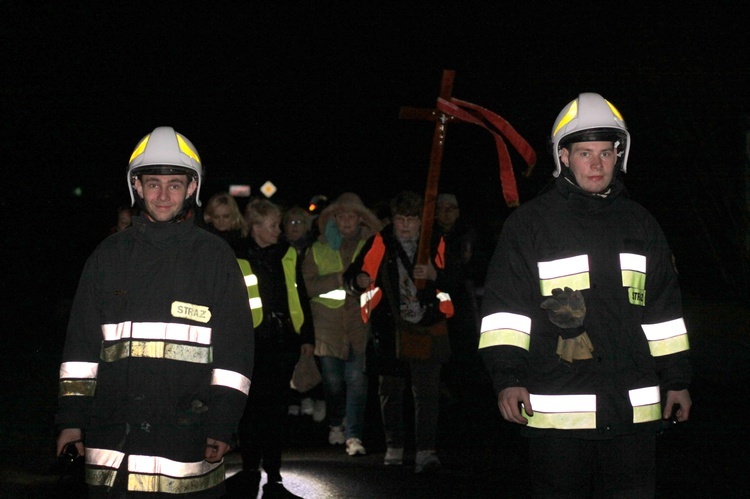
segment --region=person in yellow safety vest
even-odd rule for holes
[[[264,495],[281,495],[285,493],[280,472],[282,451],[285,442],[289,385],[294,367],[301,355],[311,356],[313,352],[313,333],[309,312],[309,304],[301,274],[296,250],[286,242],[279,242],[281,214],[279,207],[267,200],[259,199],[250,202],[245,211],[250,235],[237,247],[236,254],[245,278],[255,334],[255,367],[247,404],[239,429],[240,446],[243,462],[243,471],[240,481],[247,489],[257,491],[260,480],[260,464],[269,477],[264,489]]]
[[[423,204],[421,195],[405,190],[391,202],[392,224],[368,240],[357,258],[344,275],[344,282],[349,289],[361,294],[363,319],[372,327],[375,366],[368,366],[379,374],[379,394],[387,448],[384,465],[402,465],[405,442],[403,414],[404,394],[409,380],[414,397],[416,454],[415,469],[417,473],[440,466],[436,450],[436,441],[441,365],[449,359],[450,349],[447,333],[446,319],[454,313],[449,295],[440,290],[452,288],[459,277],[458,264],[445,259],[445,244],[441,237],[431,242],[431,261],[426,264],[414,264],[419,240]],[[415,280],[425,280],[424,289],[417,289]]]
[[[311,306],[315,331],[315,353],[320,359],[329,425],[329,441],[331,445],[345,444],[347,453],[352,456],[365,454],[366,450],[362,442],[368,383],[365,373],[365,357],[368,332],[360,317],[358,297],[344,290],[342,274],[358,254],[368,238],[380,229],[380,222],[355,193],[343,193],[331,204],[322,211],[318,219],[321,234],[308,251],[303,264],[303,274],[308,293],[311,297]]]
[[[666,238],[653,216],[629,197],[618,173],[626,171],[631,139],[621,113],[598,93],[582,93],[563,108],[551,130],[556,178],[548,190],[517,208],[506,220],[486,278],[483,300],[479,351],[491,377],[502,418],[523,427],[522,434],[528,436],[530,492],[534,497],[655,497],[657,434],[668,420],[687,421],[692,404],[688,388],[691,381],[688,334],[682,312],[678,278]]]

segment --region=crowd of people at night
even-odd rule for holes
[[[506,221],[497,241],[461,214],[459,198],[449,191],[435,195],[435,222],[431,231],[422,231],[424,195],[408,189],[368,207],[357,193],[344,192],[322,207],[285,206],[264,198],[236,199],[227,192],[214,193],[201,207],[202,163],[191,141],[169,127],[159,127],[137,143],[128,165],[132,207],[118,210],[117,225],[87,261],[72,308],[60,373],[57,451],[85,455],[86,479],[92,498],[143,491],[215,498],[225,493],[224,456],[234,448],[242,454],[242,486],[257,494],[265,471],[264,497],[296,497],[283,486],[283,454],[293,418],[309,417],[327,429],[326,445],[338,447],[353,459],[384,447],[382,466],[413,464],[414,474],[433,473],[442,467],[437,427],[442,393],[460,400],[463,386],[485,378],[504,420],[523,426],[528,440],[534,497],[653,497],[655,432],[665,419],[686,421],[690,412],[688,345],[678,284],[668,245],[655,219],[628,197],[618,174],[626,172],[631,139],[618,108],[597,94],[581,94],[561,110],[551,133],[556,170],[547,191],[516,209]],[[305,359],[319,370],[321,383],[303,394],[289,386],[295,369]],[[364,426],[368,396],[378,401],[385,442],[373,443]],[[426,262],[417,258],[421,244],[428,248]]]

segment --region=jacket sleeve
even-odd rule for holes
[[[488,268],[482,305],[479,350],[480,355],[490,375],[496,393],[510,386],[526,386],[531,328],[531,323],[533,314],[530,308],[535,301],[538,290],[538,280],[535,273],[535,265],[531,260],[529,237],[525,227],[519,221],[518,217],[512,215],[507,221]]]
[[[218,271],[224,278],[218,280],[212,327],[213,359],[211,385],[209,389],[209,406],[208,437],[227,443],[230,442],[244,410],[251,381],[254,355],[254,337],[251,312],[247,300],[247,292],[242,274],[231,251],[227,246],[227,251],[219,254]]]
[[[101,329],[97,304],[98,303],[94,277],[100,272],[97,251],[87,260],[80,278],[70,315],[59,374],[58,407],[55,422],[57,429],[72,428],[86,429],[90,418],[90,413],[96,389],[101,343]]]
[[[303,261],[298,258],[297,263],[296,276],[297,290],[300,300],[300,302],[304,317],[304,321],[300,333],[300,340],[302,344],[315,344],[314,328],[311,307],[304,280],[302,270]]]
[[[369,237],[356,257],[345,270],[343,274],[343,280],[345,289],[356,294],[360,294],[365,290],[359,287],[356,282],[357,275],[364,271],[362,269],[365,257],[372,247],[376,235],[373,236]],[[370,276],[373,280],[377,276]]]
[[[646,292],[646,308],[643,318],[642,328],[649,344],[649,348],[654,359],[662,390],[679,390],[687,388],[691,380],[692,371],[689,359],[689,346],[687,330],[683,317],[680,291],[677,273],[672,254],[662,230],[654,219],[649,218],[650,225],[647,230],[652,236],[652,245],[647,251]]]

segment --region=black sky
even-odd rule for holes
[[[170,125],[191,139],[203,158],[207,176],[203,198],[235,181],[258,185],[269,179],[279,186],[278,201],[304,204],[314,193],[334,196],[351,189],[371,204],[404,188],[423,191],[431,137],[431,125],[397,119],[400,105],[434,106],[442,69],[456,69],[455,96],[483,106],[505,117],[534,147],[540,159],[531,178],[518,180],[523,202],[531,197],[548,181],[553,166],[546,140],[557,112],[581,91],[598,91],[622,110],[634,140],[627,182],[634,196],[658,216],[675,248],[693,267],[701,262],[692,245],[714,245],[712,260],[736,258],[745,161],[742,136],[749,120],[748,6],[673,1],[658,7],[630,7],[631,2],[560,2],[411,2],[128,2],[112,5],[84,2],[4,2],[0,8],[2,28],[2,205],[5,223],[21,232],[6,233],[5,245],[33,258],[56,254],[56,263],[76,274],[84,257],[114,219],[114,207],[129,201],[125,181],[126,162],[137,140],[157,126]],[[505,217],[492,141],[488,133],[470,125],[458,125],[448,131],[442,188],[456,193],[470,212],[485,219]],[[70,195],[74,187],[83,187],[81,199]],[[515,156],[517,176],[523,163]]]

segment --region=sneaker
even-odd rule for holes
[[[415,473],[419,473],[430,470],[440,467],[441,464],[434,450],[427,450],[423,451],[418,451],[416,455],[415,464]]]
[[[361,455],[365,455],[366,451],[359,438],[350,438],[346,440],[346,451],[349,456]]]
[[[301,402],[301,413],[304,415],[308,415],[308,416],[312,415],[314,410],[312,398],[304,398]]]
[[[388,466],[391,465],[403,465],[403,458],[404,448],[394,448],[388,447],[385,456],[384,461],[384,465]]]
[[[314,403],[312,415],[315,422],[321,422],[325,419],[326,415],[326,404],[324,400],[315,400]]]
[[[328,440],[331,445],[344,444],[346,440],[343,429],[343,426],[339,425],[340,426],[334,426],[330,427],[329,435]]]

